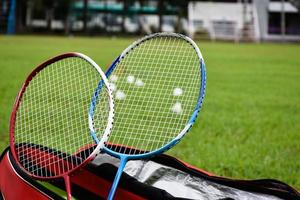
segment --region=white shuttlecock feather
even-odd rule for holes
[[[118,80],[118,76],[114,75],[111,75],[110,78],[111,83],[112,82],[116,82]]]
[[[173,91],[173,95],[176,96],[181,96],[183,94],[183,90],[180,88],[175,88]]]
[[[134,83],[135,79],[134,76],[130,75],[127,77],[127,82],[131,84]]]
[[[110,87],[113,92],[116,91],[117,88],[115,84],[114,83],[110,83]]]
[[[172,107],[171,109],[174,113],[178,114],[182,113],[182,106],[180,102],[176,102]]]
[[[140,79],[137,79],[135,83],[135,85],[139,87],[143,87],[144,86],[144,82]]]
[[[123,91],[119,90],[115,93],[117,94],[115,95],[117,100],[124,100],[126,97],[126,95]]]

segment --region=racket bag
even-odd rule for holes
[[[138,200],[147,199],[164,200],[213,199],[231,200],[232,199],[256,199],[260,200],[279,199],[300,199],[300,193],[285,183],[275,180],[268,179],[254,180],[238,180],[216,176],[210,173],[192,166],[186,163],[168,155],[163,154],[147,160],[136,160],[128,162],[119,184],[115,199],[126,200]],[[61,196],[53,192],[38,181],[32,179],[20,169],[7,148],[0,157],[0,199],[10,200],[19,199],[35,199],[39,200],[50,199],[63,199]],[[119,160],[106,154],[100,154],[93,161],[71,177],[72,187],[72,196],[77,199],[105,199],[110,189],[113,180],[116,173]],[[64,184],[63,180],[55,180],[48,183],[63,190],[64,190]],[[57,155],[56,151],[47,149],[48,153]],[[35,147],[44,150],[46,149],[39,146]],[[77,153],[76,158],[80,157],[80,153]]]

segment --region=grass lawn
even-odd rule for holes
[[[250,179],[269,178],[278,179],[300,189],[300,53],[300,45],[286,44],[244,44],[197,42],[205,58],[207,70],[207,88],[203,108],[196,124],[184,139],[168,153],[191,164],[221,176],[225,176],[243,179]],[[135,39],[104,38],[96,38],[21,36],[0,36],[0,153],[8,146],[8,133],[10,113],[17,93],[29,72],[38,64],[48,58],[67,51],[77,51],[86,54],[96,61],[102,68],[106,68],[119,53]]]

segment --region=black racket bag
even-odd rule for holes
[[[115,198],[122,200],[141,200],[145,199],[162,200],[214,199],[218,200],[247,199],[267,200],[272,199],[296,199],[300,200],[300,193],[285,183],[275,180],[268,179],[256,180],[238,180],[217,176],[192,166],[173,157],[164,154],[152,158],[148,160],[141,160],[129,161],[122,176]],[[64,191],[64,182],[59,180],[51,181],[47,183],[47,187],[42,182],[34,180],[22,171],[17,165],[8,148],[1,154],[0,167],[0,199],[10,200],[21,199],[26,200],[63,199],[63,193],[55,191],[58,188]],[[106,154],[102,154],[95,158],[93,161],[71,177],[72,187],[72,196],[77,199],[99,200],[107,197],[111,185],[117,170],[119,160]],[[49,153],[56,151],[47,149]],[[42,148],[38,146],[35,148]]]

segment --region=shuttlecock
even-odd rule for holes
[[[175,113],[180,114],[182,111],[182,107],[180,102],[177,102],[172,106],[171,110]]]
[[[140,79],[136,79],[135,85],[139,87],[143,87],[144,86],[144,82]]]
[[[131,84],[134,83],[135,79],[134,76],[130,75],[127,77],[127,82]]]
[[[116,93],[116,99],[119,100],[124,100],[126,96],[124,92],[120,90],[119,89]]]
[[[183,94],[183,90],[180,88],[175,88],[173,91],[173,95],[176,96],[181,96]]]
[[[113,92],[117,89],[116,85],[114,83],[110,83],[110,87]]]
[[[114,75],[111,75],[110,78],[111,83],[112,82],[116,82],[118,80],[118,76]]]

